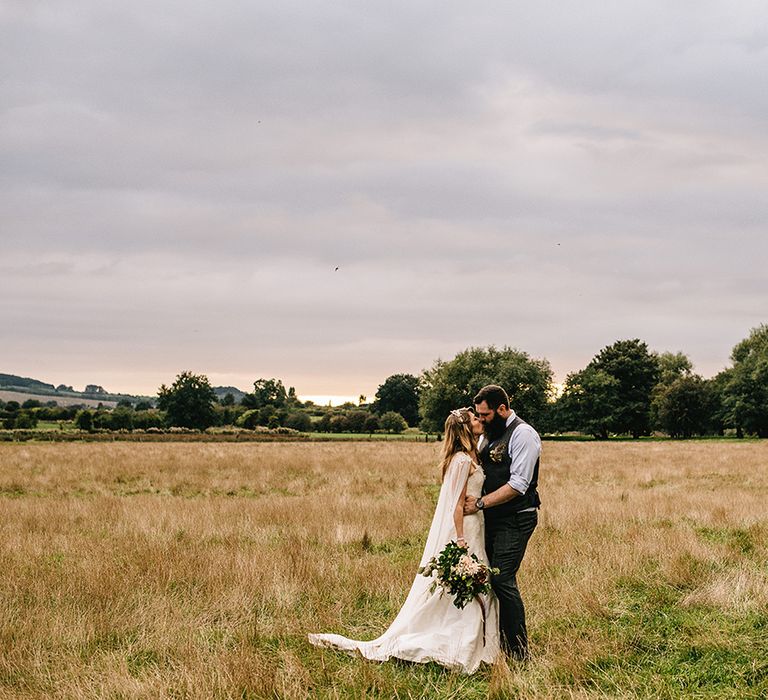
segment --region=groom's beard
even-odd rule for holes
[[[502,436],[506,429],[506,419],[497,414],[490,422],[485,424],[484,429],[485,434],[489,441],[492,442]]]

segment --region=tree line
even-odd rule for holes
[[[103,406],[89,408],[82,405],[60,406],[53,400],[0,401],[0,426],[6,429],[35,429],[41,421],[62,423],[71,422],[80,430],[89,431],[142,430],[162,430],[176,427],[197,430],[219,427],[307,432],[348,433],[401,433],[410,426],[402,414],[408,415],[414,427],[418,422],[418,408],[408,408],[398,401],[397,392],[404,387],[413,393],[418,380],[410,375],[397,375],[389,379],[380,389],[377,399],[369,404],[363,396],[357,404],[349,403],[337,407],[323,406],[298,400],[294,387],[286,389],[282,381],[274,378],[255,380],[252,391],[236,399],[234,393],[217,394],[206,376],[184,371],[179,374],[171,386],[160,386],[156,402],[121,400],[114,409]],[[391,409],[397,404],[401,413]]]
[[[270,429],[286,428],[302,432],[365,433],[383,432],[400,433],[410,426],[403,414],[410,417],[414,426],[418,423],[418,410],[398,400],[400,390],[410,388],[410,397],[418,400],[418,380],[408,375],[394,375],[380,386],[374,401],[368,404],[362,395],[357,405],[349,403],[333,408],[299,400],[294,387],[286,388],[281,380],[273,378],[255,380],[252,392],[246,393],[238,402],[231,392],[218,399],[206,376],[184,371],[178,376],[172,386],[161,385],[158,394],[158,409],[164,412],[167,422],[177,426],[202,429],[215,425],[231,425],[247,429],[265,428]]]
[[[554,389],[549,361],[531,358],[527,353],[511,348],[471,348],[460,353],[450,362],[439,361],[422,375],[419,407],[423,426],[436,430],[451,407],[470,404],[476,389],[488,383],[500,383],[510,395],[513,409],[544,433],[581,433],[604,439],[613,436],[642,437],[658,431],[677,438],[727,434],[768,437],[768,325],[762,324],[732,349],[730,366],[708,380],[695,373],[690,359],[682,352],[654,352],[640,339],[620,340],[601,349],[583,369],[568,375],[559,395]]]
[[[659,431],[676,438],[727,434],[768,437],[768,324],[753,329],[731,352],[731,365],[708,380],[695,373],[689,357],[681,352],[654,352],[640,339],[619,340],[601,349],[584,368],[567,376],[561,392],[556,391],[549,362],[512,347],[471,347],[447,361],[438,360],[420,375],[393,374],[380,385],[372,402],[361,396],[358,402],[333,407],[300,401],[293,386],[286,389],[281,379],[256,379],[253,390],[236,399],[232,392],[219,397],[206,376],[181,371],[171,386],[161,385],[155,405],[121,401],[114,410],[60,407],[35,401],[0,403],[0,419],[5,427],[33,428],[39,420],[73,420],[81,430],[140,430],[178,427],[202,430],[218,425],[252,429],[349,433],[401,432],[411,427],[438,434],[450,409],[471,404],[474,394],[487,383],[501,384],[511,396],[512,408],[544,434],[577,433],[606,439],[613,435],[639,438]]]

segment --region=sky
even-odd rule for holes
[[[213,384],[248,388],[259,377],[278,377],[303,396],[371,396],[388,375],[418,372],[471,346],[511,346],[550,361],[557,381],[584,366],[601,348],[621,338],[640,338],[656,351],[684,351],[704,377],[727,367],[733,346],[768,317],[768,89],[768,15],[762,2],[662,1],[401,2],[185,1],[0,0],[0,370],[59,384],[99,384],[112,391],[152,394],[183,370],[207,374]]]

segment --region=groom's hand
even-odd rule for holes
[[[465,499],[463,511],[465,515],[469,515],[478,512],[476,505],[476,497],[472,496],[466,496]]]

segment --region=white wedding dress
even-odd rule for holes
[[[379,638],[369,641],[357,641],[335,634],[309,634],[309,641],[314,645],[331,647],[360,655],[372,660],[383,661],[393,657],[421,663],[432,661],[468,674],[476,671],[482,662],[493,663],[499,652],[498,603],[493,593],[482,598],[486,613],[484,640],[483,614],[479,601],[472,601],[463,610],[455,607],[452,596],[438,588],[433,592],[428,591],[434,579],[417,574],[404,604],[389,628]],[[466,453],[458,453],[453,458],[446,472],[420,564],[424,566],[431,557],[437,556],[448,543],[457,538],[453,517],[453,512],[466,481],[468,495],[480,497],[484,478],[482,468],[475,464],[475,471],[468,477],[472,461]],[[486,564],[483,512],[464,516],[464,536],[470,551]]]

